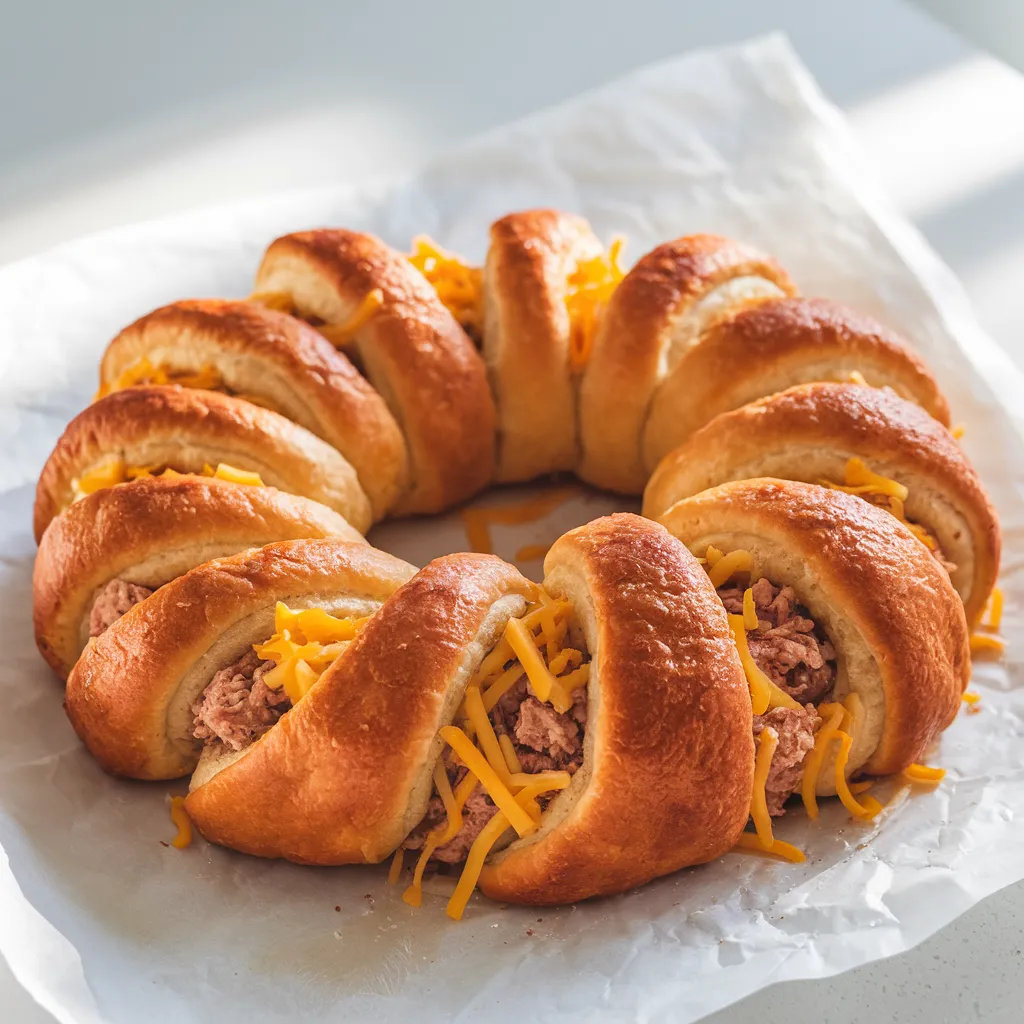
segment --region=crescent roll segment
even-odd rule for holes
[[[904,341],[870,317],[823,299],[784,298],[770,299],[741,310],[713,325],[685,352],[652,401],[643,436],[643,458],[647,472],[653,471],[660,459],[716,415],[797,384],[818,381],[847,381],[858,371],[870,386],[887,386],[921,406],[944,425],[949,426],[949,406],[923,361],[907,347]]]
[[[372,505],[374,519],[380,519],[408,487],[408,460],[402,433],[383,400],[344,355],[314,329],[298,319],[253,303],[213,299],[181,301],[155,310],[123,330],[108,346],[101,365],[101,391],[116,389],[120,381],[144,360],[171,375],[210,373],[223,384],[215,389],[248,398],[285,416],[330,444],[353,466]]]
[[[892,515],[852,495],[804,483],[767,479],[727,483],[674,504],[659,520],[694,552],[703,555],[710,544],[726,552],[744,548],[752,557],[751,579],[766,578],[778,586],[791,586],[814,620],[823,627],[838,655],[834,699],[841,702],[851,691],[859,696],[865,713],[846,766],[848,776],[862,769],[870,774],[892,774],[923,758],[932,742],[955,719],[970,672],[967,625],[962,605],[945,572],[912,533]],[[833,771],[819,775],[819,793],[835,793]]]
[[[204,466],[223,462],[237,468],[258,473],[265,485],[310,498],[335,510],[362,534],[372,522],[370,503],[351,465],[338,451],[305,429],[278,414],[241,399],[214,392],[170,386],[141,386],[115,392],[87,407],[69,424],[43,468],[37,487],[34,511],[34,526],[37,542],[52,519],[75,500],[73,481],[114,457],[133,467],[168,467],[182,473],[200,473]]]
[[[716,235],[694,235],[658,246],[641,259],[616,288],[602,317],[580,388],[579,418],[582,453],[578,476],[597,486],[629,494],[641,493],[650,471],[642,459],[643,431],[652,400],[659,388],[711,323],[734,308],[766,298],[793,295],[796,289],[784,271],[773,260],[752,248]]]
[[[485,324],[483,350],[497,409],[498,447],[496,481],[517,482],[561,470],[574,470],[578,461],[576,410],[576,386],[570,360],[570,319],[566,303],[569,276],[580,261],[593,259],[604,250],[584,218],[542,209],[512,214],[492,224],[484,278]]]
[[[492,556],[460,554],[434,560],[394,594],[301,702],[244,755],[189,795],[185,805],[195,825],[209,840],[253,854],[314,864],[375,863],[389,855],[424,816],[432,788],[431,774],[443,746],[437,731],[453,719],[469,681],[511,617],[521,615],[535,587],[513,567]]]
[[[545,590],[572,603],[592,656],[583,764],[542,817],[540,830],[489,858],[479,882],[483,893],[499,901],[552,905],[620,892],[685,866],[712,860],[734,845],[747,820],[753,776],[753,746],[749,694],[724,611],[704,570],[685,548],[659,526],[632,514],[615,514],[569,532],[553,545],[545,560]]]
[[[818,484],[824,479],[842,484],[846,462],[855,457],[864,461],[870,469],[909,488],[904,505],[907,518],[923,526],[935,537],[943,553],[956,567],[950,578],[964,602],[968,622],[975,622],[997,581],[1002,537],[997,516],[977,475],[953,436],[924,410],[891,391],[850,384],[816,383],[797,386],[716,417],[660,462],[644,493],[644,515],[657,520],[677,501],[727,481],[767,476]]]
[[[358,310],[370,292],[378,288],[383,296],[382,306],[354,333],[351,349],[369,381],[382,396],[404,432],[411,464],[411,485],[392,510],[399,514],[436,513],[475,494],[493,477],[495,412],[483,363],[470,340],[420,272],[405,257],[372,236],[338,229],[323,229],[284,236],[269,246],[258,272],[256,286],[259,291],[289,293],[300,316],[330,323],[344,323]]]
[[[333,536],[358,544],[363,538],[340,515],[315,502],[266,487],[247,487],[216,479],[183,476],[145,478],[92,493],[67,508],[44,533],[35,562],[33,578],[35,638],[40,652],[57,673],[65,678],[89,640],[91,607],[101,591],[115,578],[152,591],[206,561],[279,540]]]
[[[65,708],[77,733],[107,772],[142,779],[173,779],[189,774],[198,764],[201,744],[193,738],[193,704],[220,669],[237,661],[255,644],[267,640],[274,631],[274,606],[279,600],[296,609],[317,607],[339,616],[369,616],[415,571],[411,566],[366,544],[331,539],[284,541],[205,563],[168,583],[131,610],[88,645],[69,676]],[[248,793],[238,811],[254,814],[254,794]]]

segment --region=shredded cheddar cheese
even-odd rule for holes
[[[763,849],[770,850],[774,842],[771,819],[768,811],[765,788],[773,756],[778,744],[778,734],[772,727],[765,727],[760,734],[757,745],[750,812],[755,828],[758,841]]]
[[[864,386],[869,386],[868,383],[861,372],[854,370],[849,373],[847,378],[848,382],[858,384]]]
[[[275,632],[266,643],[253,645],[253,649],[261,660],[273,660],[276,666],[264,675],[263,680],[268,687],[275,689],[283,688],[294,705],[305,696],[327,668],[341,655],[368,619],[340,619],[319,608],[295,611],[282,602],[278,602],[275,609]]]
[[[966,428],[963,424],[953,426],[951,429],[952,436],[958,441],[962,439],[965,433]]]
[[[177,834],[171,842],[172,846],[178,849],[183,849],[189,846],[193,839],[193,834],[191,821],[185,809],[185,799],[180,796],[175,796],[170,799],[170,815],[172,822],[177,827]]]
[[[481,268],[472,266],[463,258],[444,250],[425,235],[414,238],[408,259],[427,279],[434,288],[440,300],[467,331],[477,338],[481,335],[483,326],[483,310],[482,291],[483,273]]]
[[[716,589],[721,586],[737,573],[750,571],[752,566],[752,558],[749,552],[742,549],[738,549],[722,556],[711,565],[708,575],[712,584]]]
[[[294,295],[288,291],[279,290],[273,291],[254,292],[248,297],[247,301],[258,304],[270,309],[288,313],[292,313],[295,309]]]
[[[1001,588],[995,586],[990,597],[987,610],[988,620],[985,624],[987,628],[994,630],[1000,629],[1004,603],[1004,595]]]
[[[397,884],[401,877],[403,866],[405,849],[399,848],[395,853],[390,866],[387,880],[388,884],[393,885]]]
[[[972,653],[1002,653],[1005,648],[1005,641],[1000,638],[994,636],[983,634],[975,633],[970,636],[970,649]]]
[[[757,833],[749,832],[742,832],[732,851],[742,850],[769,855],[773,855],[794,863],[803,863],[806,859],[805,854],[797,847],[778,839],[774,839],[768,848],[764,847],[760,838]]]
[[[423,873],[434,851],[454,839],[462,825],[461,810],[474,788],[479,784],[498,809],[471,847],[447,911],[450,917],[460,918],[475,887],[487,855],[504,833],[512,828],[519,837],[531,835],[539,828],[542,814],[539,796],[568,788],[573,776],[567,771],[524,772],[510,735],[497,735],[488,715],[501,697],[526,675],[537,698],[565,712],[572,706],[572,692],[587,681],[590,667],[582,650],[562,645],[570,629],[572,605],[537,588],[534,600],[520,619],[510,619],[503,636],[473,674],[455,718],[461,724],[442,727],[439,734],[455,762],[469,771],[452,793],[443,757],[434,765],[434,788],[444,804],[448,819],[427,833],[403,900],[413,906],[421,905]],[[393,860],[388,878],[398,880],[402,862]]]
[[[619,263],[625,239],[618,237],[613,239],[606,251],[592,258],[579,261],[568,277],[565,300],[570,326],[570,365],[577,371],[582,370],[589,360],[600,317],[625,273]]]
[[[181,370],[153,364],[146,356],[142,359],[126,369],[113,381],[101,385],[94,397],[94,401],[102,398],[111,393],[139,385],[168,385],[175,384],[188,388],[211,390],[223,389],[223,378],[217,368],[211,365],[205,365],[196,370]]]
[[[315,329],[337,348],[343,349],[353,341],[355,334],[367,324],[384,305],[384,292],[377,287],[366,294],[358,306],[346,320],[340,323],[318,325]]]
[[[909,496],[909,490],[897,481],[873,472],[860,458],[852,457],[846,462],[844,484],[838,484],[826,478],[819,481],[822,486],[860,496],[869,502],[885,509],[906,526],[925,546],[934,551],[938,546],[936,539],[926,528],[906,518],[904,505]]]
[[[471,550],[482,553],[494,553],[490,529],[494,525],[511,526],[524,525],[544,518],[579,492],[573,487],[563,487],[513,505],[476,507],[462,510],[461,514]]]
[[[965,691],[962,695],[962,701],[970,706],[976,705],[981,699],[980,695],[977,693],[969,691]]]
[[[73,480],[71,485],[73,501],[77,501],[95,492],[134,480],[157,476],[172,477],[184,475],[168,467],[127,465],[123,458],[111,454],[94,467]],[[249,486],[264,486],[262,479],[258,473],[242,470],[224,463],[219,463],[216,469],[206,463],[200,475]]]
[[[935,785],[942,781],[947,773],[944,769],[917,764],[911,764],[900,773],[906,781],[916,784]]]
[[[816,797],[816,787],[828,748],[837,735],[846,711],[842,704],[824,703],[818,706],[818,711],[826,719],[817,731],[813,748],[806,757],[801,785],[801,795],[807,814],[812,820],[818,818],[818,807]]]

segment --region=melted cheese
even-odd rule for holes
[[[283,688],[293,704],[297,704],[309,691],[323,673],[344,651],[368,620],[364,618],[339,619],[318,608],[295,611],[282,602],[278,602],[275,609],[275,632],[266,643],[253,645],[253,649],[261,660],[273,660],[276,666],[263,676],[264,684],[273,689]]]
[[[396,850],[389,869],[387,880],[388,884],[393,885],[397,884],[401,877],[403,868],[405,849],[400,847]]]
[[[750,812],[755,828],[758,840],[764,850],[771,850],[774,840],[771,819],[768,811],[765,788],[773,756],[778,744],[778,734],[770,727],[765,727],[760,734],[757,745]]]
[[[288,291],[279,290],[273,291],[254,292],[246,300],[268,308],[291,314],[295,309],[294,295]]]
[[[425,235],[415,237],[408,259],[427,279],[434,288],[439,298],[461,325],[479,338],[483,328],[482,269],[471,265],[461,257],[444,250]]]
[[[208,364],[196,370],[185,370],[175,369],[162,365],[154,365],[146,356],[127,368],[112,382],[102,383],[94,397],[94,402],[113,392],[140,385],[178,385],[188,388],[210,390],[218,390],[224,387],[223,377],[217,368]]]
[[[178,849],[183,849],[189,846],[193,839],[193,834],[191,821],[185,809],[185,799],[179,795],[170,799],[170,815],[172,822],[177,828],[177,834],[171,842],[172,846]]]
[[[579,492],[575,487],[563,487],[513,505],[477,507],[462,510],[461,514],[469,543],[470,550],[482,553],[493,553],[493,549],[490,529],[492,525],[512,526],[525,525],[544,518]]]
[[[981,699],[980,695],[977,693],[969,691],[965,691],[962,695],[962,701],[971,706],[976,705]]]
[[[805,854],[795,846],[778,839],[774,839],[770,847],[766,849],[763,845],[760,838],[756,833],[748,832],[742,832],[733,849],[773,855],[794,863],[800,863],[806,860]]]
[[[1005,641],[998,637],[982,634],[975,633],[970,636],[970,649],[972,653],[1002,653],[1005,648]]]
[[[569,354],[571,368],[578,371],[585,367],[590,357],[600,317],[624,274],[619,262],[624,242],[623,238],[616,238],[611,243],[608,250],[590,259],[579,261],[568,277],[565,298],[570,327]]]

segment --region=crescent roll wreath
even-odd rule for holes
[[[546,905],[613,894],[741,847],[799,860],[803,854],[775,837],[772,822],[797,795],[814,818],[821,798],[836,795],[857,820],[877,815],[872,779],[901,772],[918,781],[942,777],[918,763],[961,706],[973,649],[1001,645],[992,634],[968,636],[968,623],[998,626],[1000,531],[994,508],[950,431],[948,406],[931,374],[907,343],[873,319],[823,299],[804,298],[777,262],[747,245],[714,235],[689,235],[658,246],[625,270],[619,237],[604,243],[582,217],[536,208],[496,220],[480,266],[419,237],[405,254],[371,235],[332,227],[282,236],[267,248],[248,299],[183,299],[141,317],[107,346],[95,400],[70,423],[42,470],[35,498],[34,630],[42,655],[67,682],[65,707],[77,734],[107,772],[144,781],[191,777],[188,796],[171,802],[176,822],[239,852],[321,866],[391,861],[389,877],[416,906],[430,872],[454,877],[448,915],[460,918],[475,888],[497,901]],[[564,534],[547,552],[541,585],[489,554],[448,554],[419,570],[366,544],[361,535],[383,518],[448,511],[490,485],[571,472],[599,488],[644,496],[645,516],[614,514]],[[551,493],[528,504],[534,517],[553,506]]]

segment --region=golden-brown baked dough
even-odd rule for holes
[[[414,571],[413,567],[368,545],[333,539],[284,541],[205,563],[166,584],[89,643],[68,677],[65,706],[75,730],[104,768],[112,773],[142,779],[170,779],[189,774],[198,762],[201,744],[193,738],[192,706],[218,670],[238,661],[255,644],[266,640],[274,633],[274,608],[279,600],[296,609],[317,607],[339,616],[370,616]]]
[[[854,739],[846,773],[891,774],[923,758],[931,745],[956,716],[970,673],[968,631],[963,606],[946,573],[913,534],[892,515],[854,496],[804,483],[763,478],[727,483],[676,503],[659,520],[696,554],[703,555],[710,544],[724,551],[747,549],[753,558],[752,578],[765,577],[779,586],[791,586],[816,623],[823,627],[837,652],[836,700],[854,691],[864,704],[864,722]],[[834,773],[826,770],[819,779],[819,793],[834,793]]]
[[[65,678],[89,639],[89,614],[97,594],[114,578],[155,590],[201,563],[280,540],[333,536],[358,544],[363,538],[339,514],[316,502],[267,487],[249,487],[211,478],[183,476],[145,478],[96,492],[71,505],[53,521],[43,535],[34,566],[33,585],[35,639],[41,654],[60,676]]]
[[[332,324],[347,323],[373,289],[380,289],[384,304],[354,333],[349,350],[372,385],[379,391],[404,432],[411,463],[411,486],[393,509],[398,514],[438,512],[473,495],[492,479],[494,464],[494,407],[482,361],[473,344],[423,276],[405,257],[370,235],[338,229],[322,229],[283,236],[269,246],[258,272],[256,286],[260,292],[284,292],[290,296],[298,315]]]
[[[171,374],[213,372],[224,383],[216,389],[248,398],[289,418],[336,448],[355,469],[360,483],[372,503],[374,519],[381,519],[408,485],[408,459],[402,433],[382,398],[343,354],[314,329],[298,319],[254,303],[213,299],[179,301],[155,310],[123,329],[107,348],[100,366],[101,392],[115,389],[120,378],[143,360]]]
[[[424,816],[432,787],[431,773],[443,746],[437,731],[454,717],[468,682],[513,615],[521,615],[535,587],[513,567],[492,556],[460,554],[434,560],[391,597],[345,652],[292,711],[236,760],[189,794],[185,809],[206,838],[248,853],[314,864],[375,863],[389,855]]]
[[[616,288],[603,315],[580,387],[579,424],[582,452],[578,475],[596,486],[631,494],[641,493],[651,468],[642,459],[643,431],[652,400],[688,350],[697,343],[709,326],[724,314],[761,299],[795,294],[795,288],[784,271],[770,258],[748,246],[716,235],[692,235],[659,246],[641,258]]]
[[[496,404],[498,445],[496,481],[519,482],[556,471],[575,469],[578,459],[575,374],[570,361],[570,319],[566,303],[568,278],[579,262],[599,256],[604,249],[583,218],[543,208],[510,214],[492,224],[484,278],[485,326],[483,337],[483,354]]]
[[[676,501],[727,481],[769,476],[818,484],[823,478],[842,484],[847,460],[860,457],[875,472],[898,481],[910,490],[904,508],[908,519],[925,527],[937,540],[946,558],[957,565],[950,578],[964,601],[968,622],[977,620],[995,585],[999,569],[1001,534],[997,516],[972,466],[949,431],[921,408],[888,390],[851,384],[817,383],[800,385],[718,416],[661,460],[644,493],[644,514],[658,520]]]
[[[37,488],[34,512],[34,526],[37,542],[52,519],[74,501],[73,481],[113,456],[122,458],[129,467],[168,467],[184,473],[200,473],[204,466],[225,463],[239,469],[258,472],[265,485],[313,499],[337,511],[362,534],[371,524],[371,505],[351,465],[338,451],[305,429],[275,412],[220,393],[169,386],[141,386],[115,392],[87,407],[69,424],[43,468]]]
[[[632,514],[616,514],[571,531],[554,543],[545,560],[545,590],[571,601],[592,656],[583,765],[545,811],[539,831],[491,856],[479,881],[483,892],[494,899],[519,903],[554,904],[623,891],[685,866],[712,860],[734,845],[747,820],[753,776],[753,747],[749,692],[723,609],[701,565],[661,527]]]
[[[661,458],[718,414],[794,385],[814,381],[847,381],[856,371],[872,386],[888,386],[919,405],[946,426],[949,422],[949,407],[925,364],[899,337],[868,316],[822,299],[785,298],[764,300],[717,322],[684,352],[652,400],[643,433],[643,461],[649,474]]]

